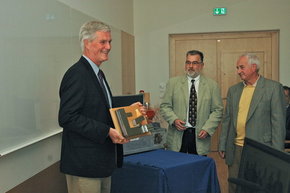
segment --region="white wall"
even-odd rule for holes
[[[121,94],[122,89],[121,84],[121,30],[125,31],[132,34],[133,30],[133,4],[132,0],[86,0],[88,1],[76,0],[72,1],[64,0],[60,3],[55,1],[47,0],[27,0],[21,3],[9,0],[5,0],[0,3],[2,19],[0,23],[2,27],[0,42],[0,50],[6,55],[0,59],[0,65],[8,65],[7,61],[12,63],[14,69],[3,72],[5,76],[1,76],[2,82],[11,82],[11,78],[17,76],[15,88],[3,83],[3,88],[10,87],[5,90],[1,89],[2,93],[17,90],[24,90],[34,96],[34,94],[21,85],[23,79],[15,74],[15,70],[19,72],[24,69],[27,71],[31,70],[24,67],[28,65],[34,65],[36,69],[40,68],[41,64],[46,67],[43,73],[51,70],[58,70],[53,76],[49,76],[46,81],[47,85],[53,85],[52,88],[57,88],[52,91],[43,86],[42,89],[35,91],[35,93],[41,92],[45,95],[52,95],[58,104],[58,89],[62,75],[67,68],[77,61],[81,54],[77,40],[77,36],[80,25],[78,22],[82,23],[88,19],[95,18],[109,24],[112,28],[112,32],[113,44],[110,56],[110,60],[103,64],[102,68],[107,72],[106,76],[115,95]],[[0,157],[0,193],[5,192],[9,190],[58,161],[60,157],[61,133],[53,136],[17,150],[14,148],[6,155]],[[23,43],[14,38],[19,36],[22,41],[24,36],[31,39],[30,43],[34,43],[36,38],[48,41],[40,44],[44,47],[54,41],[62,45],[61,38],[67,38],[72,44],[62,43],[66,47],[61,50],[62,46],[56,47],[60,50],[56,57],[55,51],[45,49],[22,45],[23,49],[19,45],[14,48],[12,42]],[[6,104],[7,108],[2,108],[1,112],[8,117],[11,115],[7,113],[11,105]],[[57,111],[58,105],[56,105],[53,121],[54,126],[57,125]],[[3,131],[1,129],[4,125],[3,120],[0,126],[0,145],[3,141]],[[15,133],[22,136],[20,132],[8,130],[6,135]],[[12,135],[9,139],[17,143],[17,138]],[[30,76],[43,76],[38,73],[34,73]],[[31,81],[32,84],[24,84],[34,87],[35,81]],[[26,52],[33,53],[32,55],[25,55]],[[1,96],[1,105],[5,102]],[[12,51],[6,50],[10,47]],[[46,130],[45,126],[40,128]],[[19,64],[13,61],[18,60]],[[7,40],[7,36],[12,37]],[[40,57],[43,61],[38,61]],[[48,76],[47,72],[44,77]],[[24,74],[23,70],[20,74]],[[29,117],[27,121],[31,121]],[[42,57],[48,55],[49,57]]]
[[[289,23],[290,19],[290,0],[245,0],[241,1],[237,0],[145,0],[134,0],[134,27],[135,45],[136,51],[135,55],[136,61],[136,90],[142,89],[151,93],[151,102],[154,104],[159,104],[159,83],[166,83],[169,78],[169,34],[184,33],[218,32],[237,31],[274,30],[280,30],[280,80],[282,84],[290,85],[290,80],[289,76],[290,68],[290,56],[289,52],[290,48],[290,27]],[[214,7],[224,7],[228,8],[228,12],[227,16],[213,16],[212,11]]]
[[[83,12],[86,14],[98,19],[116,28],[126,32],[130,34],[133,34],[133,0],[84,0],[86,1],[80,0],[58,0],[61,2],[65,3],[65,4],[70,6],[75,9]]]

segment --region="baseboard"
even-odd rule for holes
[[[59,162],[57,162],[44,170],[33,176],[27,180],[8,191],[5,193],[67,193],[67,190],[65,178],[64,174],[60,173],[59,170]]]

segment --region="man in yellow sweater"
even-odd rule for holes
[[[227,98],[226,109],[222,123],[222,131],[220,139],[219,149],[220,157],[225,158],[229,171],[229,177],[237,177],[239,169],[241,154],[245,137],[250,138],[259,142],[273,147],[282,151],[284,147],[285,131],[285,102],[282,84],[275,81],[264,78],[259,73],[260,62],[257,56],[252,54],[245,54],[240,56],[236,65],[237,73],[243,81],[229,88]],[[229,193],[235,193],[235,187],[233,184],[229,184]]]

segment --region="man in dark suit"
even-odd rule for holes
[[[285,96],[286,104],[286,140],[290,140],[290,104],[289,106],[290,100],[290,88],[286,86],[283,86]],[[290,146],[290,144],[286,144],[286,147],[289,148]]]
[[[123,153],[121,144],[129,142],[113,128],[113,123],[108,109],[113,106],[112,95],[108,84],[102,72],[99,67],[104,61],[108,60],[108,55],[111,48],[111,32],[110,27],[103,23],[96,21],[92,21],[84,24],[80,30],[80,41],[83,54],[77,63],[71,66],[64,75],[60,88],[60,98],[59,123],[63,130],[61,154],[60,167],[61,172],[66,173],[67,184],[69,193],[110,193],[111,177],[113,170],[122,163]]]

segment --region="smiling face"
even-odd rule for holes
[[[198,76],[202,70],[204,65],[202,61],[201,62],[201,58],[200,55],[196,54],[197,55],[189,55],[186,57],[185,66],[185,71],[188,76],[194,78]]]
[[[247,84],[253,85],[256,81],[258,77],[257,66],[256,64],[249,64],[248,59],[246,56],[241,56],[237,62],[236,66],[237,72],[241,79]]]
[[[109,32],[98,31],[95,33],[96,37],[96,38],[92,40],[85,39],[84,42],[84,50],[83,54],[89,58],[91,60],[97,65],[100,66],[102,62],[106,61],[110,58],[109,57],[108,55],[111,49],[111,40],[112,42],[111,33]]]

